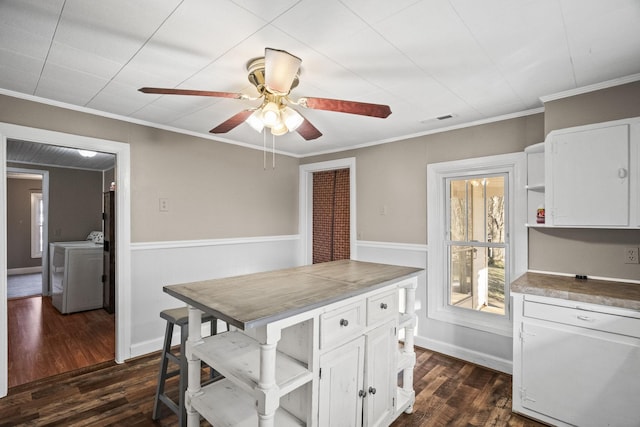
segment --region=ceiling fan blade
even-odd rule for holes
[[[209,97],[232,98],[233,99],[242,99],[246,97],[246,95],[239,93],[209,91],[181,89],[162,88],[144,87],[137,90],[141,91],[139,92],[154,94],[184,95],[206,96]]]
[[[265,48],[265,85],[272,91],[281,94],[288,94],[300,67],[301,59],[283,50],[269,48]]]
[[[295,131],[300,135],[306,140],[311,140],[316,139],[323,134],[312,124],[305,118],[303,122]]]
[[[236,114],[227,120],[210,130],[210,133],[218,134],[221,133],[225,133],[230,131],[245,121],[245,120],[255,111],[251,109],[242,111]]]
[[[376,104],[342,100],[323,98],[312,98],[308,97],[299,99],[299,104],[307,108],[330,111],[362,115],[381,118],[386,118],[391,114],[391,110],[388,105]]]

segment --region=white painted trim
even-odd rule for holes
[[[470,176],[498,171],[509,172],[510,176],[507,187],[507,199],[513,210],[509,216],[506,231],[509,237],[510,252],[512,256],[509,265],[509,280],[513,280],[527,270],[527,231],[524,225],[526,221],[526,195],[524,190],[526,182],[526,155],[522,152],[431,164],[427,166],[428,222],[428,244],[431,249],[428,267],[428,303],[427,316],[433,319],[509,337],[513,333],[512,329],[510,304],[506,303],[507,311],[504,316],[494,316],[483,313],[460,309],[456,310],[447,306],[444,287],[445,273],[448,269],[446,254],[440,249],[444,238],[445,228],[445,190],[443,180],[449,177]],[[505,302],[509,301],[508,286],[505,292]]]
[[[429,246],[422,244],[417,244],[399,243],[389,242],[367,241],[363,241],[361,240],[356,243],[360,247],[367,247],[385,249],[395,250],[418,251],[422,251],[426,252]]]
[[[94,115],[140,125],[196,137],[230,144],[252,149],[263,151],[264,147],[261,145],[250,144],[213,135],[206,133],[202,133],[160,124],[130,117],[98,110],[54,100],[31,95],[0,88],[0,95],[5,95],[16,98],[75,111]],[[300,158],[302,156],[283,151],[276,149],[274,153]]]
[[[312,217],[313,211],[312,207],[313,199],[313,173],[322,171],[349,168],[350,172],[350,255],[351,259],[357,259],[357,235],[356,220],[357,216],[356,207],[356,161],[355,157],[308,164],[300,165],[299,180],[299,232],[301,240],[301,261],[302,265],[308,265],[312,263]]]
[[[570,90],[559,92],[553,94],[542,96],[539,99],[544,103],[552,101],[575,96],[600,90],[633,82],[640,80],[640,73],[623,77],[576,88]]]
[[[43,250],[41,256],[41,265],[40,272],[42,272],[42,295],[50,295],[50,290],[48,277],[49,273],[48,255],[49,247],[48,235],[49,221],[49,171],[37,169],[7,167],[7,172],[10,172],[20,174],[33,174],[40,175],[42,182],[43,214],[46,219],[43,226]]]
[[[226,143],[256,150],[264,150],[263,146],[246,143],[205,133],[201,133],[129,117],[53,100],[0,88],[0,94],[52,106],[122,121],[172,132]],[[433,129],[372,142],[330,150],[325,150],[302,154],[288,152],[276,149],[275,153],[296,158],[302,158],[345,151],[373,146],[417,137],[486,124],[540,113],[544,112],[544,107],[534,108],[489,118],[459,124],[443,128]]]
[[[297,155],[299,157],[307,157],[334,153],[349,150],[364,148],[382,144],[405,140],[418,137],[435,134],[471,127],[528,116],[545,112],[543,107],[538,108],[531,109],[507,114],[454,125],[442,128],[431,129],[423,132],[419,132],[367,143],[345,147],[339,149],[319,151],[305,154],[304,156]]]
[[[130,357],[131,331],[131,278],[130,243],[130,146],[126,143],[15,125],[7,123],[0,123],[0,175],[6,176],[6,139],[19,139],[43,144],[56,145],[99,151],[115,154],[117,163],[116,173],[117,191],[116,231],[118,243],[116,289],[116,346],[115,356],[116,362],[121,363]],[[8,384],[7,378],[8,366],[7,355],[8,351],[6,289],[6,262],[3,262],[0,272],[0,396],[6,396]],[[6,236],[6,180],[3,180],[0,192],[0,224],[2,235]],[[0,240],[0,260],[6,260],[6,237]]]
[[[157,249],[166,249],[187,248],[212,246],[231,245],[258,243],[263,243],[279,241],[299,240],[301,235],[281,235],[279,236],[263,236],[255,237],[233,238],[212,239],[177,241],[168,241],[146,242],[131,243],[131,251]]]
[[[440,353],[469,362],[512,375],[513,368],[513,364],[511,360],[505,359],[468,349],[441,341],[418,336],[414,338],[416,346]]]
[[[6,159],[7,137],[0,129],[0,174],[2,178],[0,185],[0,235],[5,236],[4,238],[0,238],[0,398],[6,396],[8,392],[8,336],[7,291],[7,241],[6,237],[7,233],[7,220],[6,209],[7,201]]]
[[[9,276],[14,275],[18,275],[31,274],[40,273],[44,270],[42,266],[35,266],[33,267],[27,267],[19,268],[7,269],[7,275]]]

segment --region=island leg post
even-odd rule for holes
[[[186,355],[188,363],[188,381],[185,399],[187,422],[187,427],[196,427],[200,426],[200,415],[191,405],[191,399],[200,392],[201,386],[201,378],[200,374],[201,368],[201,360],[193,355],[193,346],[202,341],[201,330],[201,321],[202,313],[199,309],[189,306],[189,324],[188,322],[189,333],[186,346]]]
[[[414,331],[416,323],[415,306],[415,298],[417,283],[417,279],[414,278],[411,285],[406,288],[406,313],[411,315],[411,322],[405,330],[405,338],[403,352],[411,357],[413,361],[412,365],[410,369],[404,369],[403,374],[403,388],[405,392],[412,394],[414,393],[413,382],[413,367],[414,369],[416,359],[414,345]],[[413,413],[413,402],[404,412],[408,414]]]
[[[267,327],[263,327],[258,333],[258,338],[260,342],[260,374],[258,384],[256,389],[258,400],[258,427],[275,427],[275,413],[279,405],[279,400],[278,387],[276,381],[276,358],[277,344],[280,338],[280,330]]]

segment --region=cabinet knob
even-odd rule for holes
[[[340,320],[340,326],[347,327],[349,323],[348,320],[343,318],[343,319]]]
[[[380,308],[383,309],[387,309],[388,307],[388,305],[387,304],[383,302],[383,303],[380,304]]]
[[[373,395],[377,394],[376,393],[376,389],[373,387],[369,387],[369,393]]]
[[[362,390],[360,390],[358,394],[358,396],[363,398],[366,397],[366,393],[367,395],[366,391]]]
[[[623,179],[627,177],[628,173],[626,169],[624,168],[619,168],[618,171],[618,177],[621,179]]]

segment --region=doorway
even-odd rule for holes
[[[9,388],[72,370],[114,360],[115,341],[113,309],[104,313],[103,253],[106,246],[102,243],[103,219],[103,194],[113,180],[116,159],[114,155],[49,144],[45,144],[9,139],[7,143],[7,244],[8,272],[17,274],[7,276]],[[28,287],[17,293],[13,289],[16,284],[27,285],[37,280],[39,287],[36,292],[26,293]],[[50,179],[45,192],[42,183],[32,178],[38,170]],[[37,262],[42,274],[18,274],[31,272]],[[48,195],[46,205],[43,199]]]
[[[355,158],[347,158],[337,160],[301,165],[299,179],[299,229],[301,240],[301,258],[300,263],[303,265],[313,264],[314,260],[313,236],[314,191],[313,183],[314,173],[339,170],[345,170],[349,172],[344,176],[348,175],[348,204],[349,208],[348,229],[348,258],[357,260],[356,229],[356,165]]]
[[[313,264],[344,259],[350,259],[350,191],[349,168],[313,172],[313,221],[312,252]]]
[[[116,196],[116,237],[120,249],[116,255],[118,268],[116,272],[115,304],[116,308],[115,321],[115,361],[121,363],[130,357],[130,347],[131,337],[129,329],[131,313],[130,260],[129,254],[130,240],[130,144],[45,130],[4,123],[0,123],[0,174],[6,176],[6,153],[7,139],[26,141],[47,145],[57,145],[112,154],[116,156],[116,175],[115,180],[118,185]],[[8,324],[6,269],[6,234],[7,220],[6,216],[7,196],[5,186],[0,186],[0,233],[5,237],[0,245],[0,259],[5,260],[0,270],[0,397],[6,396],[8,389],[8,357]]]
[[[47,295],[46,278],[48,271],[46,257],[48,242],[48,203],[49,173],[45,170],[33,168],[8,167],[6,176],[7,194],[7,199],[14,201],[7,204],[7,222],[12,225],[7,230],[7,246],[8,250],[7,271],[8,299],[36,295]]]

